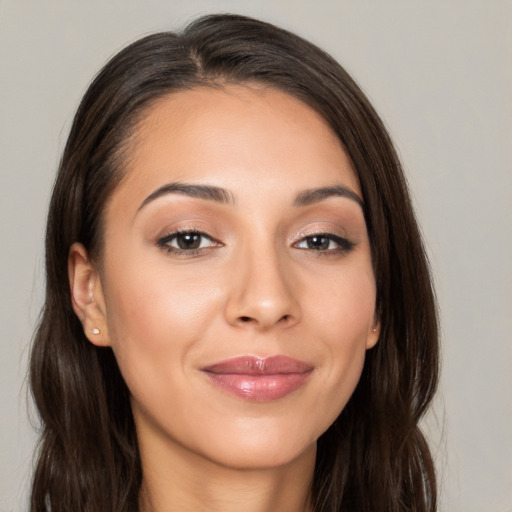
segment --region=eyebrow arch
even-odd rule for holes
[[[230,192],[222,188],[209,185],[186,184],[184,183],[175,182],[161,186],[144,199],[138,210],[141,209],[149,203],[167,194],[179,194],[191,197],[209,200],[225,204],[234,204],[234,198]]]
[[[355,201],[360,207],[364,209],[364,201],[355,192],[341,185],[332,186],[312,189],[305,190],[297,195],[294,201],[294,206],[301,207],[307,206],[322,201],[331,197],[344,197]]]

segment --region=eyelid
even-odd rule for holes
[[[183,234],[196,233],[218,242],[216,236],[212,235],[211,232],[212,230],[207,227],[203,225],[198,225],[194,223],[192,224],[183,224],[176,227],[166,227],[158,231],[160,232],[155,236],[156,243],[166,238]]]
[[[165,231],[166,234],[157,236],[157,243],[165,239],[170,239],[179,235],[186,234],[198,234],[213,240],[215,238],[208,233],[202,228],[194,227],[179,227]]]
[[[331,222],[316,222],[310,224],[299,231],[292,237],[291,244],[293,244],[305,238],[315,236],[331,236],[340,238],[344,239],[348,239],[349,237],[345,230],[340,226]]]
[[[158,248],[162,249],[171,254],[193,257],[199,255],[216,247],[222,247],[224,244],[214,237],[202,229],[198,229],[197,227],[181,227],[173,230],[162,236],[159,236],[155,242],[155,244]],[[183,249],[170,245],[171,241],[181,235],[185,235],[188,234],[196,234],[207,239],[212,243],[206,247],[201,247],[189,249]]]
[[[189,231],[176,231],[160,238],[157,242],[158,245],[167,245],[171,241],[177,238],[181,235],[188,235],[186,234],[194,235],[198,235],[203,238],[207,239],[213,242],[215,241],[211,236],[206,233],[195,230]]]
[[[350,239],[347,235],[335,232],[331,229],[319,228],[313,229],[307,229],[300,232],[295,236],[291,244],[294,247],[300,250],[316,253],[317,256],[324,255],[331,255],[347,253],[353,249],[357,244]],[[324,237],[335,242],[338,246],[334,249],[316,250],[302,247],[298,247],[299,244],[313,237]]]

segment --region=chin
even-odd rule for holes
[[[316,439],[322,432],[307,435],[306,431],[300,428],[300,425],[282,426],[277,426],[260,419],[254,422],[238,422],[234,428],[225,429],[222,436],[217,436],[209,442],[209,446],[204,452],[210,460],[222,466],[241,470],[245,469],[250,470],[277,468],[285,466],[302,457],[315,458],[316,452]]]
[[[256,444],[249,446],[232,446],[227,450],[220,453],[216,453],[212,461],[221,466],[237,470],[259,470],[278,469],[286,466],[302,458],[310,458],[314,459],[316,455],[316,442],[306,446],[288,446],[269,444],[263,446]]]

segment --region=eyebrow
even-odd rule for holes
[[[138,210],[141,209],[149,203],[159,198],[168,194],[180,194],[195,198],[203,199],[225,204],[235,204],[234,197],[231,192],[223,188],[209,185],[188,184],[184,183],[175,182],[161,186],[144,199]],[[293,206],[298,207],[305,207],[322,201],[332,197],[342,197],[350,199],[357,203],[362,208],[364,208],[364,202],[355,192],[348,188],[341,185],[330,186],[304,190],[297,195],[293,202]]]
[[[208,200],[224,204],[234,204],[234,199],[232,194],[225,189],[216,186],[189,184],[176,182],[164,185],[153,192],[143,201],[138,210],[141,209],[149,203],[167,194],[178,194],[185,195],[190,197]]]
[[[327,199],[333,197],[342,197],[350,199],[354,201],[364,210],[364,202],[360,196],[350,189],[341,185],[332,186],[312,189],[305,190],[297,195],[294,201],[294,206],[301,207],[307,206]]]

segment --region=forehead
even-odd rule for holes
[[[222,87],[203,87],[171,93],[159,99],[148,108],[137,125],[125,168],[126,174],[119,188],[121,192],[128,189],[141,197],[167,182],[187,182],[206,183],[240,191],[264,183],[270,189],[294,190],[342,184],[359,193],[360,188],[350,160],[340,142],[325,120],[309,106],[292,96],[276,89],[253,84],[247,85],[226,85]]]

